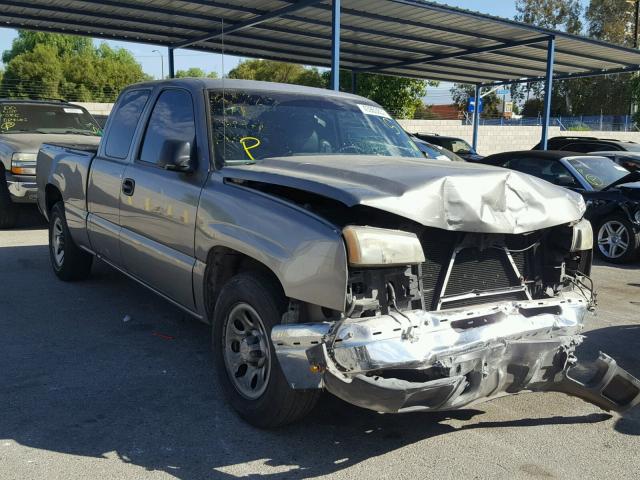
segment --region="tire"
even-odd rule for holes
[[[76,281],[86,279],[90,273],[93,260],[93,256],[79,248],[72,239],[67,225],[63,202],[58,202],[53,207],[51,211],[49,225],[49,248],[51,264],[54,271],[58,278],[64,281]]]
[[[290,387],[279,365],[270,337],[272,327],[280,323],[281,317],[287,306],[287,301],[279,285],[267,275],[260,272],[249,272],[236,275],[222,289],[215,305],[212,322],[212,342],[215,367],[218,378],[228,403],[249,423],[260,428],[271,428],[286,425],[302,418],[312,410],[320,396],[321,390],[295,390]]]
[[[12,202],[6,181],[4,170],[0,168],[0,229],[9,229],[14,227],[17,221],[18,214],[16,205]]]
[[[638,256],[640,245],[640,233],[636,232],[631,222],[622,215],[612,215],[605,218],[599,222],[596,232],[596,240],[595,249],[597,254],[605,261],[616,264],[622,264],[634,261]]]

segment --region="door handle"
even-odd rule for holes
[[[129,178],[125,178],[122,183],[122,192],[124,195],[131,196],[134,194],[135,186],[135,182],[133,179]]]

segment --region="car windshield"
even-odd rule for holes
[[[640,144],[632,143],[623,143],[624,150],[632,152],[640,152]]]
[[[603,157],[574,157],[567,160],[570,165],[596,190],[600,190],[630,173],[628,170],[612,161],[611,159]]]
[[[380,107],[363,99],[352,99],[344,97],[310,95],[275,92],[259,92],[227,90],[223,92],[213,91],[209,93],[215,154],[226,163],[245,163],[266,158],[300,155],[369,155],[396,156],[420,158],[423,154],[400,126]]]
[[[461,139],[451,138],[453,139],[443,138],[439,140],[440,145],[445,148],[458,155],[461,154],[471,154],[475,153],[472,147],[468,143]]]
[[[90,114],[84,109],[74,105],[68,104],[52,105],[48,104],[2,103],[0,107],[0,134],[15,133],[41,133],[45,134],[68,133],[87,135],[99,135],[101,131],[100,127]]]

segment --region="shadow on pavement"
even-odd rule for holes
[[[18,211],[18,217],[15,229],[24,230],[31,230],[47,228],[47,223],[45,218],[40,213],[36,205],[34,204],[27,204],[25,205],[17,205]]]
[[[0,371],[0,404],[4,407],[0,423],[0,437],[37,449],[98,458],[115,455],[122,460],[151,470],[164,471],[180,479],[219,478],[248,477],[303,478],[332,473],[422,440],[465,429],[537,426],[541,425],[595,423],[611,418],[607,414],[468,423],[456,426],[484,413],[476,410],[426,414],[382,415],[352,407],[328,395],[305,422],[273,431],[259,431],[237,418],[217,393],[209,351],[209,327],[190,318],[103,264],[97,263],[91,280],[70,285],[57,281],[48,267],[47,247],[0,247],[0,282],[5,286],[0,302],[0,349],[4,366]],[[637,329],[622,327],[590,332],[584,349],[600,348],[620,358],[622,364],[638,372],[637,357],[620,343],[639,340]],[[637,418],[618,422],[619,431],[637,435],[640,428]],[[9,274],[20,269],[34,269],[21,275]],[[37,302],[24,292],[37,292]]]

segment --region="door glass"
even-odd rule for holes
[[[579,186],[575,179],[562,163],[556,160],[536,158],[517,158],[507,162],[504,166],[508,168],[532,175],[558,185],[565,187],[575,187]]]
[[[109,157],[122,158],[126,158],[129,151],[134,133],[142,112],[149,96],[149,90],[133,90],[124,94],[117,105],[116,110],[110,123],[109,132],[106,138],[105,152]]]
[[[180,142],[187,142],[193,147],[195,139],[195,125],[193,103],[190,94],[184,90],[173,89],[162,92],[155,105],[148,123],[140,155],[140,160],[146,162],[155,164],[159,162],[163,144],[165,140],[172,140]]]

